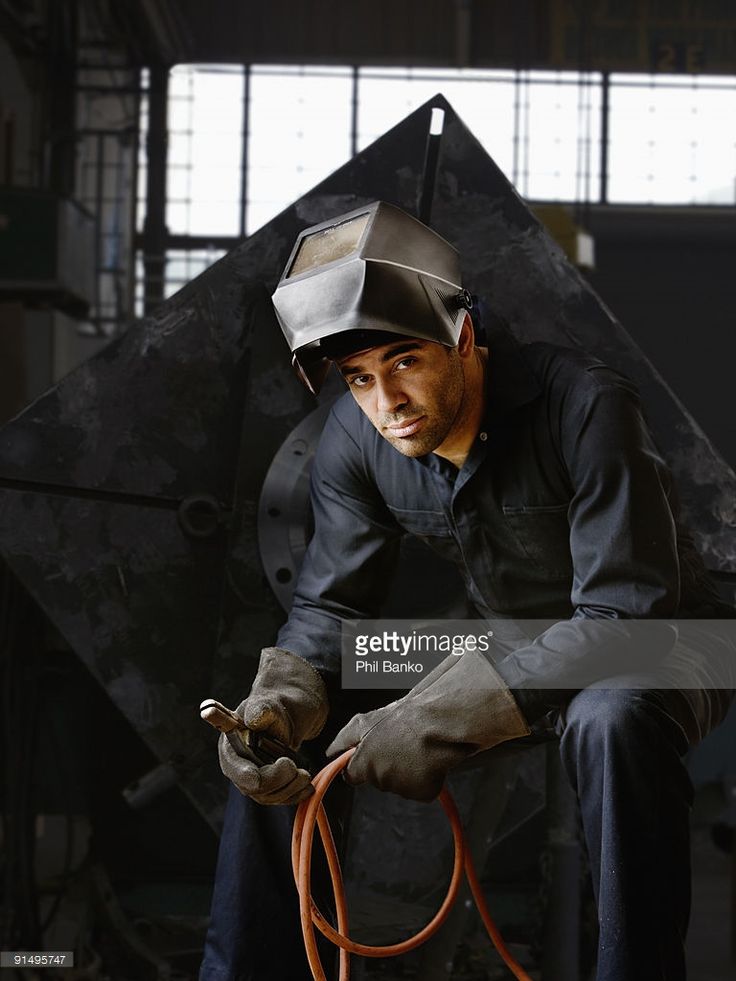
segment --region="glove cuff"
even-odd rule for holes
[[[479,673],[488,676],[483,678],[482,685],[491,689],[491,705],[495,742],[498,743],[530,735],[531,729],[513,694],[505,682],[488,660],[483,654],[477,653],[478,659],[483,662],[483,666],[479,668]],[[467,657],[469,652],[465,652],[461,658]]]
[[[249,718],[265,711],[275,712],[288,722],[289,733],[286,742],[296,750],[302,741],[315,738],[325,725],[329,710],[329,704],[326,686],[321,676],[313,666],[303,658],[281,648],[270,647],[262,650],[257,674],[247,701]]]

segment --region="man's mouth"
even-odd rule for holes
[[[403,422],[385,427],[390,434],[395,437],[402,438],[411,436],[418,432],[427,417],[423,415],[409,422]]]

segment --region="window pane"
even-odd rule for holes
[[[633,76],[617,75],[612,77],[610,100],[609,201],[614,202],[676,204],[732,204],[736,202],[734,182],[736,174],[736,85],[733,80],[674,76]]]
[[[444,96],[504,172],[511,180],[513,163],[514,95],[513,72],[496,71],[391,69],[361,69],[359,77],[358,149],[364,148],[418,107],[440,92]]]
[[[135,316],[140,318],[144,316],[144,273],[143,256],[141,251],[137,250],[135,256],[135,276],[134,299],[134,312]]]
[[[600,146],[600,75],[580,75],[573,73],[447,70],[417,70],[364,69],[360,72],[358,144],[363,147],[433,96],[441,92],[505,174],[524,196],[547,199],[574,200],[588,193],[598,194]]]
[[[227,253],[223,250],[212,249],[168,250],[166,257],[166,265],[164,281],[164,294],[167,299]]]
[[[144,224],[146,209],[147,168],[147,149],[146,145],[148,129],[148,102],[149,70],[144,68],[140,74],[141,97],[140,102],[138,160],[138,181],[137,198],[136,229],[142,232]]]
[[[352,78],[348,68],[268,68],[255,66],[251,73],[248,160],[247,224],[249,233],[260,227],[293,201],[345,162],[350,157],[350,131]]]
[[[172,70],[170,76],[168,197],[174,199],[167,207],[167,226],[172,233],[188,234],[237,235],[240,231],[240,195],[242,150],[243,70],[238,66],[211,67],[181,64]]]
[[[164,297],[168,298],[226,254],[224,250],[211,249],[169,250],[166,254],[166,263],[164,275]],[[137,317],[144,317],[144,272],[143,255],[140,250],[136,252],[135,313]]]
[[[519,169],[520,175],[518,186],[520,192],[530,199],[576,201],[597,200],[599,193],[601,84],[600,75],[569,73],[530,72],[528,79],[524,110]]]

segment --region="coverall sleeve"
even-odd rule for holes
[[[514,692],[529,722],[569,700],[573,693],[606,676],[637,671],[648,671],[662,659],[676,641],[676,630],[663,619],[674,616],[678,610],[680,585],[676,524],[670,501],[671,477],[653,442],[644,419],[636,388],[616,373],[601,366],[583,389],[563,399],[557,421],[560,445],[573,491],[568,513],[573,574],[571,600],[574,610],[571,619],[554,624],[531,643],[508,656],[499,666],[499,672]]]
[[[277,642],[279,646],[305,658],[324,674],[338,674],[340,669],[342,622],[348,620],[377,617],[386,596],[397,560],[402,532],[384,502],[364,464],[362,453],[357,443],[333,411],[328,418],[316,454],[310,481],[314,531],[299,574],[288,619],[279,632]]]

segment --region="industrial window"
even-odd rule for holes
[[[609,201],[619,203],[658,204],[736,204],[736,79],[729,77],[618,75],[611,76],[609,130]]]
[[[226,66],[207,67],[177,66],[171,70],[169,94],[169,126],[166,224],[171,234],[239,235],[240,231],[240,174],[243,135],[243,69]]]
[[[255,231],[297,198],[348,160],[351,154],[350,137],[352,76],[349,68],[283,68],[271,66],[254,66],[251,71],[247,155],[246,225],[247,233]]]
[[[149,107],[148,92],[150,74],[148,69],[142,69],[140,78],[141,92],[139,114],[138,165],[137,174],[137,194],[136,227],[139,231],[143,230],[146,212],[147,160],[147,142]]]
[[[506,174],[510,177],[513,169],[514,109],[516,92],[514,71],[502,71],[391,69],[366,69],[359,72],[359,100],[357,118],[357,148],[362,149],[436,94],[442,93]]]
[[[596,201],[599,196],[600,178],[601,100],[601,74],[529,72],[524,74],[523,91],[525,95],[522,108],[518,113],[521,131],[517,138],[519,147],[518,154],[523,164],[517,164],[517,187],[521,194],[529,199],[582,202]]]
[[[357,145],[360,150],[438,92],[443,94],[501,169],[523,195],[529,198],[568,201],[584,200],[591,187],[597,195],[599,181],[601,76],[575,73],[456,70],[432,71],[413,69],[362,69],[359,76]]]
[[[533,200],[584,203],[681,204],[736,204],[736,77],[604,75],[597,73],[304,66],[178,66],[170,74],[166,225],[180,254],[195,248],[197,271],[263,224],[421,104],[441,91],[523,196]],[[164,295],[182,282],[180,260],[168,251]],[[142,131],[148,122],[145,96],[141,104]],[[145,188],[145,153],[140,168],[142,199]],[[143,228],[144,208],[138,212],[138,230]]]
[[[167,251],[167,257],[165,291],[165,298],[171,296],[201,273],[216,261],[227,253],[222,249],[209,248],[199,249],[173,249]]]

